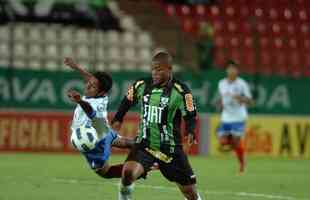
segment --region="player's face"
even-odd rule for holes
[[[237,78],[238,74],[238,69],[233,65],[229,65],[227,69],[227,75],[228,79],[233,80],[235,80]]]
[[[93,97],[97,96],[99,89],[99,82],[95,77],[91,77],[87,82],[85,88],[85,95],[88,97]]]
[[[151,69],[153,84],[155,85],[159,85],[164,83],[169,80],[171,72],[171,65],[166,63],[156,62],[152,62]]]

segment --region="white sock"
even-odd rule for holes
[[[122,181],[119,186],[119,200],[132,200],[132,193],[134,189],[134,183],[130,184],[132,185],[124,186],[122,183]]]

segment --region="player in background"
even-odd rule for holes
[[[232,61],[230,61],[227,66],[227,77],[221,80],[218,85],[218,88],[220,96],[220,105],[222,110],[221,115],[221,123],[218,129],[218,136],[220,145],[224,146],[228,146],[232,148],[236,154],[240,165],[239,170],[240,173],[244,172],[245,168],[245,150],[244,143],[242,139],[245,129],[245,124],[248,117],[247,106],[253,104],[252,96],[247,82],[238,76],[238,72],[239,73],[237,64]]]
[[[181,122],[182,118],[185,120],[188,146],[195,142],[194,138],[196,122],[196,110],[191,92],[185,84],[175,79],[172,74],[172,58],[168,52],[161,50],[153,56],[151,64],[151,77],[143,79],[137,80],[129,89],[112,121],[112,126],[115,130],[119,130],[124,117],[131,107],[139,103],[141,107],[140,112],[140,120],[139,131],[135,145],[131,150],[124,165],[120,187],[119,196],[119,200],[127,200],[132,199],[133,185],[134,181],[140,176],[150,171],[152,166],[158,162],[158,167],[164,177],[170,181],[175,182],[187,200],[201,200],[196,188],[196,177],[191,167],[187,157],[182,148],[181,129]]]
[[[96,148],[83,154],[91,167],[98,175],[104,178],[119,178],[121,175],[123,164],[115,165],[111,166],[108,164],[108,160],[111,153],[111,146],[122,148],[130,148],[134,145],[134,140],[129,139],[119,136],[115,131],[111,129],[107,118],[108,112],[107,113],[108,99],[108,93],[112,86],[112,79],[110,75],[104,72],[89,73],[82,68],[70,58],[64,58],[64,64],[79,72],[83,77],[86,82],[84,96],[81,96],[76,90],[69,90],[67,94],[71,101],[77,104],[72,122],[71,129],[74,130],[83,125],[88,125],[93,126],[96,130],[98,135],[99,141],[96,146]]]

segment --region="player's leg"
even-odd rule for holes
[[[196,188],[196,185],[195,184],[191,185],[183,185],[177,184],[178,187],[186,199],[187,200],[202,200]]]
[[[150,171],[155,161],[155,159],[147,153],[144,149],[137,146],[133,147],[135,148],[132,148],[128,156],[123,168],[122,173],[122,177],[119,190],[119,200],[127,200],[131,199],[132,194],[133,190],[133,185],[134,181],[141,177],[145,176],[148,171]]]
[[[144,167],[139,163],[135,161],[128,161],[126,162],[125,163],[122,172],[122,177],[121,181],[124,186],[126,186],[131,185],[134,181],[144,173]]]
[[[238,160],[239,164],[239,171],[240,173],[244,172],[245,168],[245,147],[242,138],[243,135],[245,130],[245,123],[243,122],[237,122],[239,123],[234,123],[232,129],[232,144],[233,148]]]
[[[241,138],[242,137],[235,136],[237,137],[233,137],[233,145],[234,151],[237,157],[239,164],[239,171],[240,173],[244,172],[245,168],[245,149],[243,141]]]
[[[109,158],[111,153],[111,147],[113,142],[118,139],[119,136],[114,132],[110,130],[107,134],[96,143],[96,147],[90,151],[85,153],[83,153],[90,166],[95,172],[98,175],[104,178],[120,178],[122,173],[123,164],[116,165],[110,166],[108,163]]]
[[[123,164],[119,164],[110,166],[107,162],[106,162],[102,168],[95,169],[95,173],[101,177],[104,178],[108,179],[115,178],[120,178],[122,175]]]
[[[217,133],[220,146],[220,150],[225,151],[230,151],[232,148],[232,137],[230,133],[231,129],[231,125],[229,123],[221,122],[221,123],[218,129],[217,128]]]
[[[233,149],[232,144],[232,138],[231,134],[227,133],[226,132],[223,136],[219,137],[220,150],[223,151],[229,151]]]
[[[182,193],[187,200],[201,200],[199,193],[197,192],[196,185],[196,177],[191,167],[187,157],[185,153],[184,153],[182,149],[177,148],[176,150],[175,148],[175,153],[171,162],[170,163],[166,163],[162,161],[159,161],[159,168],[164,177],[170,181],[175,182]]]

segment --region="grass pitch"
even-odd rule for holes
[[[118,183],[119,179],[113,179],[107,180],[96,176],[89,168],[83,157],[77,154],[71,155],[43,154],[26,154],[0,153],[0,200],[103,200],[117,200]],[[198,188],[203,199],[212,200],[293,200],[310,200],[310,160],[275,159],[263,157],[251,157],[247,159],[248,163],[247,171],[244,175],[240,176],[236,174],[237,163],[234,157],[228,156],[218,158],[212,157],[191,157],[190,160],[198,179]],[[174,184],[167,181],[162,177],[159,171],[155,171],[148,175],[147,180],[142,180],[137,182],[134,194],[135,200],[184,200]],[[123,161],[126,156],[112,155],[111,163],[118,163]]]

